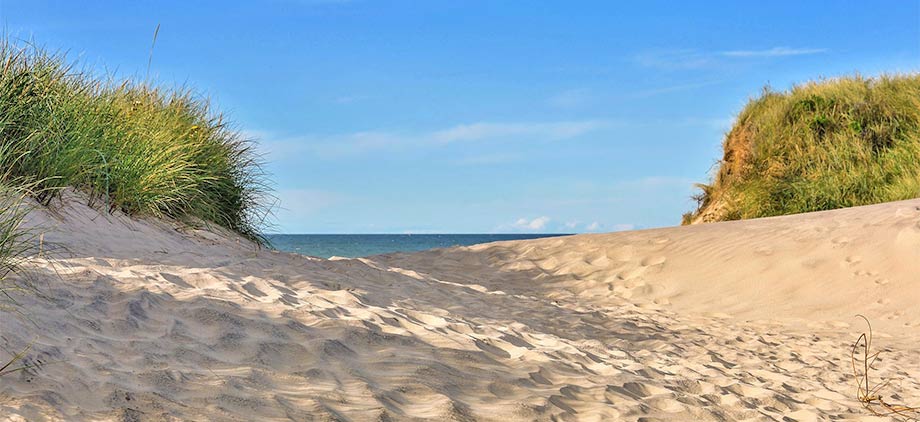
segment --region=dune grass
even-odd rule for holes
[[[760,97],[753,99],[744,107],[724,142],[724,154],[712,183],[699,185],[698,209],[684,216],[684,223],[744,219],[833,209],[920,197],[920,75],[889,75],[873,78],[855,76],[805,83],[784,92],[765,89]]]
[[[127,213],[213,223],[234,231],[260,243],[264,242],[260,229],[267,211],[265,204],[267,192],[263,171],[251,143],[228,125],[221,115],[212,111],[207,100],[196,96],[188,89],[165,89],[144,81],[100,79],[89,73],[75,71],[62,55],[51,54],[29,44],[1,41],[0,46],[0,168],[7,172],[0,182],[17,185],[34,184],[36,199],[42,204],[48,205],[65,186],[87,192],[97,205]]]
[[[9,280],[9,275],[20,271],[22,262],[34,248],[35,232],[22,227],[23,220],[30,207],[24,202],[30,191],[24,188],[5,185],[0,185],[0,297],[7,300],[0,300],[0,310],[4,310],[8,307],[6,303],[16,303],[12,298],[11,293],[28,287],[28,277],[21,277],[15,282]]]

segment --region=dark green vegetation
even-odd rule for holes
[[[713,182],[708,185],[699,185],[702,191],[696,198],[699,203],[698,210],[684,215],[684,223],[745,219],[832,209],[920,197],[920,75],[898,75],[867,78],[858,76],[806,83],[783,93],[765,89],[762,95],[746,104],[724,142],[724,154]]]
[[[173,218],[178,220],[214,223],[261,243],[260,227],[266,212],[264,205],[266,193],[262,170],[249,142],[228,126],[221,115],[212,113],[206,100],[197,97],[187,90],[164,89],[145,82],[101,80],[87,73],[78,72],[59,55],[50,54],[29,45],[0,41],[0,173],[0,182],[13,187],[31,185],[34,199],[47,206],[64,187],[73,187],[88,194],[97,205],[131,214]]]

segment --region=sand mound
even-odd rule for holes
[[[745,221],[661,229],[486,244],[470,247],[391,257],[386,265],[404,267],[456,282],[481,285],[488,289],[534,294],[558,300],[567,299],[585,306],[609,306],[614,299],[624,299],[643,307],[675,311],[685,314],[731,315],[742,320],[768,319],[815,327],[821,324],[855,323],[854,313],[863,313],[878,326],[899,334],[912,334],[920,323],[920,291],[917,275],[920,268],[920,199],[862,207]]]
[[[0,416],[12,420],[263,420],[457,420],[461,421],[556,420],[868,420],[854,395],[848,348],[861,330],[852,314],[865,313],[878,325],[877,345],[887,349],[877,372],[903,380],[894,387],[903,398],[920,397],[920,363],[910,355],[920,317],[913,280],[920,252],[920,200],[797,216],[646,231],[498,243],[412,254],[398,254],[361,259],[324,260],[254,249],[247,242],[204,230],[177,230],[169,224],[102,215],[73,201],[56,215],[36,211],[31,222],[54,228],[45,238],[68,248],[55,263],[38,257],[29,264],[46,299],[17,295],[26,317],[0,313],[0,347],[12,352],[33,341],[27,361],[41,366],[0,379]]]

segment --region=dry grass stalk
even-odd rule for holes
[[[857,398],[864,408],[876,416],[890,416],[902,421],[915,421],[920,420],[920,408],[887,402],[882,393],[891,383],[891,379],[886,380],[881,379],[873,385],[870,382],[870,370],[877,370],[872,365],[879,359],[880,351],[872,352],[872,343],[873,339],[872,328],[868,318],[862,315],[856,315],[866,321],[868,331],[863,333],[858,337],[851,350],[851,360],[854,377],[857,383]]]

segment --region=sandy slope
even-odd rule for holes
[[[872,420],[854,399],[848,347],[863,328],[852,315],[863,312],[877,325],[877,346],[885,351],[876,373],[900,380],[886,391],[920,403],[920,364],[914,346],[919,337],[920,200],[789,217],[644,231],[512,242],[355,260],[323,260],[253,249],[245,242],[201,230],[179,232],[167,224],[104,216],[73,201],[56,216],[36,211],[32,223],[55,229],[45,237],[67,248],[55,265],[40,257],[29,263],[47,299],[19,296],[26,318],[0,313],[0,347],[9,352],[35,341],[28,361],[42,366],[0,379],[0,418],[15,420],[495,420]]]

